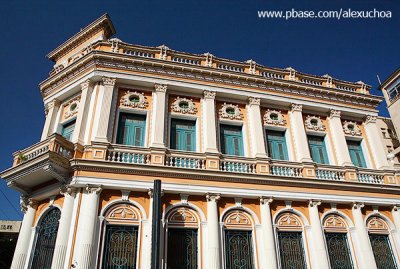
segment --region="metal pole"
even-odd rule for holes
[[[151,264],[151,269],[161,269],[160,262],[160,239],[161,217],[161,180],[154,180],[153,199],[153,204],[152,227],[152,241]]]

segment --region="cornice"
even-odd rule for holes
[[[290,177],[285,177],[272,175],[252,174],[245,174],[206,170],[184,169],[165,166],[126,164],[111,163],[103,161],[77,159],[70,162],[73,171],[86,171],[104,173],[122,174],[139,175],[157,177],[180,178],[192,180],[198,180],[224,182],[282,186],[299,187],[352,191],[356,190],[362,192],[371,193],[376,193],[399,194],[400,186],[392,185],[380,185],[364,183],[342,181],[338,182],[306,178]]]
[[[300,97],[309,97],[319,99],[323,99],[330,102],[340,102],[344,104],[351,104],[366,107],[373,110],[383,99],[382,97],[350,92],[319,86],[306,85],[296,81],[282,80],[278,81],[273,79],[258,76],[250,74],[237,73],[233,74],[222,70],[200,66],[189,66],[174,62],[166,62],[162,60],[133,57],[129,55],[124,55],[101,51],[92,51],[77,61],[58,73],[42,82],[40,86],[43,98],[58,90],[65,83],[75,81],[77,74],[87,69],[100,70],[103,68],[109,68],[118,69],[122,72],[126,71],[146,73],[156,76],[169,76],[175,80],[180,80],[184,79],[197,80],[207,86],[211,83],[216,83],[221,84],[221,87],[238,86],[250,89],[257,89],[270,92],[281,93],[288,93],[296,95]]]

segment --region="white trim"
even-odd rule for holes
[[[201,132],[199,125],[200,125],[200,118],[195,115],[191,115],[176,113],[170,112],[168,116],[167,128],[167,148],[171,149],[171,145],[172,127],[171,129],[173,119],[182,120],[194,121],[195,123],[196,144],[196,149],[194,152],[201,152],[200,144],[200,140]],[[179,150],[177,151],[188,152],[192,152],[194,151],[187,151]],[[176,150],[178,149],[174,149],[172,150]]]
[[[360,144],[361,144],[362,151],[365,159],[367,168],[373,169],[371,168],[373,168],[372,164],[371,157],[372,156],[367,145],[366,139],[362,139]],[[373,139],[380,139],[377,137]]]
[[[84,143],[86,145],[91,143],[91,141],[89,139],[89,134],[91,130],[92,121],[93,117],[94,109],[95,104],[96,94],[98,90],[99,85],[97,83],[93,85],[93,89],[90,97],[87,97],[91,99],[90,100],[89,106],[87,114],[87,119],[85,128]]]
[[[256,214],[250,208],[243,206],[231,206],[223,210],[220,216],[220,220],[218,220],[222,223],[224,223],[224,219],[226,214],[230,212],[229,211],[237,210],[241,210],[249,214],[252,218],[254,223],[253,224],[254,228],[256,225],[260,225],[260,222]]]
[[[72,253],[72,246],[74,239],[74,235],[77,228],[76,221],[78,217],[78,207],[80,203],[81,199],[81,192],[77,191],[74,201],[74,204],[70,226],[70,231],[68,240],[66,253],[64,265],[64,269],[70,269],[70,266],[69,266]]]
[[[260,190],[255,187],[254,189],[237,188],[232,188],[224,187],[191,185],[170,183],[163,183],[163,191],[170,191],[175,193],[179,192],[196,194],[217,193],[224,195],[244,197],[251,197],[253,198],[262,196],[285,200],[301,200],[301,201],[313,199],[327,201],[327,202],[354,203],[355,200],[362,203],[370,204],[387,205],[400,204],[400,199],[382,198],[375,198],[367,196],[356,196],[340,195],[336,194],[332,195],[324,194],[316,194],[305,192],[272,191],[268,190]],[[142,181],[135,179],[135,184],[133,188],[132,183],[132,178],[128,180],[118,179],[111,179],[75,176],[72,179],[71,184],[75,185],[84,186],[87,184],[95,184],[118,189],[137,190],[147,190],[153,187],[153,182],[146,181]]]

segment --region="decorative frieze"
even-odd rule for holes
[[[365,121],[366,124],[372,123],[376,123],[377,121],[377,116],[371,115],[367,115]]]
[[[33,207],[37,206],[38,202],[35,200],[24,195],[22,195],[20,199],[20,203],[21,211],[23,211],[25,213],[27,211],[28,207]]]
[[[362,134],[360,129],[356,122],[352,121],[344,121],[343,124],[343,130],[346,135],[357,136],[361,136]]]
[[[219,112],[219,117],[224,119],[237,120],[243,120],[243,114],[240,109],[238,105],[224,103],[220,109]]]
[[[157,92],[161,92],[165,93],[167,90],[167,85],[165,84],[159,84],[157,83],[153,86],[155,87],[155,91]]]
[[[288,212],[280,215],[276,221],[276,223],[280,229],[287,229],[300,228],[302,227],[302,223],[298,217],[294,214],[290,212]]]
[[[336,117],[340,118],[341,114],[341,111],[337,110],[330,110],[330,114],[329,117],[332,118]]]
[[[299,104],[292,103],[291,106],[291,111],[293,112],[297,111],[298,112],[302,112],[302,106],[303,105]]]
[[[242,228],[251,228],[252,221],[251,220],[249,216],[244,211],[240,210],[234,210],[230,212],[229,212],[225,218],[224,221],[224,225],[228,228],[235,228],[233,227]]]
[[[286,121],[281,111],[276,110],[272,110],[268,109],[265,113],[263,118],[265,126],[266,125],[284,126],[286,125]]]
[[[369,218],[367,222],[367,227],[370,232],[378,232],[387,231],[388,229],[387,225],[383,219],[377,216],[372,216],[374,217]]]
[[[180,96],[176,97],[174,101],[171,105],[171,110],[174,112],[185,114],[196,114],[197,112],[197,110],[196,105],[192,99],[190,99],[183,97],[178,97]]]
[[[79,95],[74,98],[70,99],[67,103],[64,104],[64,120],[66,120],[73,117],[78,113],[80,102],[81,96]]]
[[[117,206],[110,210],[107,216],[107,220],[110,221],[123,221],[136,222],[140,220],[140,215],[137,210],[134,206],[125,204],[122,204]]]
[[[100,194],[100,193],[102,190],[102,186],[94,186],[86,185],[85,190],[87,194]]]
[[[116,82],[116,78],[104,77],[102,77],[103,85],[106,86],[114,86]]]
[[[206,198],[208,202],[211,201],[215,202],[219,200],[221,198],[220,194],[216,194],[208,193],[207,195],[206,193]]]
[[[325,229],[336,229],[334,230],[341,229],[346,229],[346,224],[343,218],[336,214],[331,214],[325,218],[323,225]]]
[[[126,91],[124,95],[121,96],[120,102],[121,106],[125,107],[138,108],[145,109],[147,108],[149,104],[148,103],[147,98],[143,92],[140,92],[142,93],[136,91],[132,92],[128,90],[129,91]]]
[[[204,90],[203,95],[204,95],[204,99],[215,99],[216,96],[216,92],[214,91]]]
[[[322,132],[326,130],[326,128],[323,122],[319,116],[307,115],[305,122],[305,126],[306,130],[315,131],[322,131]]]
[[[249,105],[258,105],[259,107],[260,103],[260,98],[250,97],[249,96],[248,101]]]
[[[195,226],[196,226],[198,221],[197,220],[196,213],[195,215],[194,211],[189,208],[185,207],[180,207],[172,212],[169,216],[168,219],[168,224],[171,225],[175,224],[176,225]]]

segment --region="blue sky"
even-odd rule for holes
[[[116,37],[124,41],[136,44],[155,46],[164,44],[175,50],[196,53],[210,52],[219,57],[243,61],[250,59],[267,66],[284,68],[290,66],[302,72],[318,75],[329,74],[334,77],[350,81],[361,80],[373,86],[373,94],[382,95],[378,90],[377,73],[383,79],[399,67],[400,13],[400,2],[393,0],[363,1],[359,0],[311,1],[268,0],[226,1],[134,1],[47,1],[35,1],[35,5],[27,1],[0,1],[0,26],[3,40],[0,44],[1,74],[0,99],[0,171],[10,167],[12,162],[12,152],[29,146],[39,141],[44,120],[44,111],[43,104],[37,85],[47,77],[52,65],[45,55],[89,23],[104,13],[109,13],[117,31]],[[335,10],[350,8],[354,10],[388,10],[392,12],[392,19],[298,19],[294,20],[272,19],[258,19],[257,10],[292,10]],[[18,213],[19,207],[19,194],[7,188],[3,180],[0,183],[0,219],[21,219],[22,214]],[[387,116],[384,102],[380,107],[380,114]],[[8,203],[3,193],[8,197],[12,205]]]

